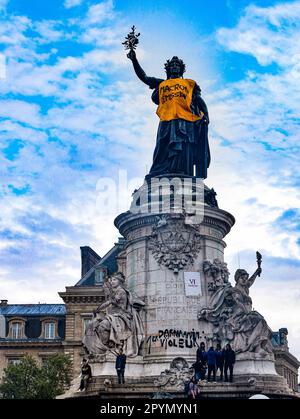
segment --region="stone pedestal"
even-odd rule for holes
[[[251,375],[251,374],[264,376],[269,375],[277,375],[275,367],[274,357],[271,355],[263,359],[255,354],[249,353],[245,353],[237,355],[237,360],[234,371],[238,375]]]
[[[209,338],[210,331],[204,323],[200,329],[197,314],[200,308],[207,306],[209,297],[202,268],[204,260],[211,259],[224,259],[224,250],[226,246],[223,240],[230,230],[234,223],[234,218],[228,213],[217,208],[206,207],[202,224],[191,225],[186,223],[186,218],[181,214],[163,214],[159,215],[147,214],[133,214],[129,212],[121,215],[116,219],[115,223],[120,232],[126,239],[126,271],[127,285],[131,292],[135,294],[146,303],[144,315],[145,335],[143,354],[145,365],[145,374],[150,375],[157,375],[169,367],[174,358],[181,357],[192,363],[195,359],[195,353],[200,342],[205,341]],[[196,279],[201,280],[197,295],[190,297],[186,288],[185,279],[190,277],[193,282],[193,273]]]

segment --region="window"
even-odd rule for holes
[[[83,321],[83,332],[85,333],[89,324],[92,319],[90,318],[84,318]]]
[[[21,358],[9,358],[8,360],[8,364],[11,365],[19,365],[21,362]]]
[[[23,336],[22,329],[23,331],[23,326],[21,322],[13,322],[11,326],[11,333],[12,339],[21,339]]]
[[[45,339],[55,339],[55,323],[53,322],[46,322],[45,325]]]
[[[25,319],[19,318],[14,318],[9,320],[9,332],[8,337],[9,339],[18,340],[26,338],[25,333]]]

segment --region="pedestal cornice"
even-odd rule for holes
[[[169,214],[158,213],[156,214],[145,214],[141,213],[137,214],[134,214],[128,211],[128,212],[121,214],[116,218],[114,223],[116,227],[125,238],[127,238],[129,232],[137,229],[150,226],[156,225],[158,217],[170,216]],[[204,226],[208,227],[215,228],[222,232],[223,238],[230,232],[235,223],[235,218],[229,213],[223,210],[216,208],[205,207],[203,223],[194,226]],[[171,216],[175,218],[182,218],[184,215],[175,213],[171,215]]]

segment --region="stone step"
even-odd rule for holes
[[[158,378],[156,377],[152,377],[134,378],[126,377],[126,374],[125,376],[126,384],[135,385],[141,383],[141,378],[143,382],[143,383],[148,384],[146,383],[153,384],[154,384],[154,381]],[[119,384],[118,383],[118,379],[117,377],[107,376],[103,376],[99,377],[93,377],[91,383],[99,384],[103,384],[107,380],[113,385]]]
[[[245,398],[258,393],[263,393],[267,395],[277,395],[281,397],[292,397],[291,391],[289,390],[283,377],[274,375],[258,376],[234,376],[234,383],[220,382],[202,382],[199,384],[200,392],[204,398],[209,397],[218,398],[216,397],[227,398],[241,397]],[[142,397],[151,398],[155,394],[159,392],[170,393],[174,395],[178,398],[184,397],[184,388],[171,386],[160,387],[153,385],[157,377],[125,378],[126,381],[124,385],[119,385],[117,377],[107,376],[100,377],[93,377],[84,396],[89,397],[135,397]]]

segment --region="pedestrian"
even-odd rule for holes
[[[188,398],[194,400],[198,398],[199,390],[195,376],[194,378],[193,376],[189,384]]]
[[[210,382],[211,378],[211,373],[213,373],[213,380],[215,383],[216,379],[216,361],[217,355],[216,357],[216,352],[213,347],[210,347],[209,351],[207,352],[207,356],[208,374],[208,382]]]
[[[80,386],[78,391],[86,391],[87,387],[89,382],[92,377],[92,373],[91,368],[89,364],[87,359],[84,358],[82,361],[81,371],[81,375]]]
[[[119,350],[119,354],[116,358],[116,363],[115,367],[117,371],[118,379],[118,383],[121,384],[125,384],[124,373],[125,375],[126,359],[126,355],[124,354],[122,349]]]
[[[223,381],[224,362],[224,352],[223,352],[220,344],[217,344],[216,353],[216,374],[220,369],[220,381]]]
[[[197,351],[195,367],[197,364],[197,373],[196,377],[199,377],[200,380],[205,380],[205,378],[207,367],[207,355],[205,349],[205,343],[203,342],[201,342],[200,346]]]
[[[235,353],[232,349],[230,344],[227,344],[225,349],[223,353],[224,355],[224,369],[225,381],[228,382],[228,371],[229,369],[230,375],[229,381],[232,382],[233,382],[233,372],[235,361],[236,360]]]

